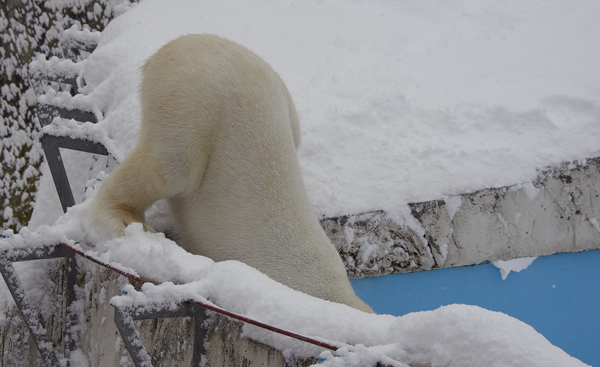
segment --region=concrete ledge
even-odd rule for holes
[[[348,269],[349,276],[355,278],[477,264],[487,261],[503,260],[531,256],[538,256],[600,248],[600,157],[580,162],[569,162],[541,171],[533,182],[504,187],[481,190],[473,193],[458,195],[441,200],[408,204],[410,214],[401,221],[383,211],[377,211],[322,220],[322,226],[338,249]]]

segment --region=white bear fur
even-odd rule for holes
[[[370,308],[354,294],[339,255],[320,226],[305,190],[296,153],[300,138],[298,119],[290,94],[281,79],[266,62],[249,50],[231,41],[212,35],[186,35],[166,44],[143,65],[143,79],[141,87],[142,123],[139,142],[132,152],[104,182],[91,206],[90,214],[95,224],[113,238],[123,236],[125,227],[133,222],[141,222],[147,230],[152,230],[144,221],[145,210],[159,199],[167,198],[178,227],[178,242],[189,252],[206,256],[216,261],[239,260],[259,270],[275,280],[301,292],[370,312]]]

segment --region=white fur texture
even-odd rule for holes
[[[98,227],[113,237],[121,237],[127,224],[140,221],[147,229],[152,230],[144,221],[144,212],[155,201],[166,197],[177,221],[179,244],[189,252],[206,256],[216,261],[239,260],[257,269],[285,285],[313,296],[372,312],[370,308],[354,294],[339,255],[320,227],[304,187],[296,152],[300,137],[297,114],[289,93],[279,76],[264,60],[240,45],[213,35],[188,35],[169,42],[144,64],[141,92],[142,108],[142,123],[140,139],[135,149],[102,185],[92,205],[90,213]]]

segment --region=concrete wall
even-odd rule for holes
[[[322,225],[342,255],[350,276],[356,278],[388,274],[428,270],[438,268],[478,264],[482,262],[587,250],[600,248],[600,157],[580,163],[565,163],[540,172],[538,178],[532,182],[505,187],[486,189],[475,192],[427,202],[409,204],[406,212],[392,214],[381,211],[324,219]]]

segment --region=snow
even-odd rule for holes
[[[530,266],[537,257],[526,257],[522,258],[518,258],[509,260],[501,260],[493,261],[492,264],[497,267],[500,271],[503,280],[505,280],[511,271],[515,272],[519,272],[526,269]]]
[[[146,0],[108,25],[100,40],[100,46],[83,66],[89,96],[105,114],[103,128],[115,142],[113,153],[119,161],[131,150],[138,135],[139,107],[136,93],[140,80],[139,68],[147,57],[168,41],[186,33],[215,33],[242,43],[266,59],[287,83],[301,116],[303,142],[299,154],[307,188],[318,214],[332,216],[380,209],[391,210],[412,201],[431,200],[462,192],[532,181],[540,168],[567,160],[598,156],[600,76],[600,50],[595,46],[600,40],[600,4],[593,1],[512,2],[474,1],[397,3],[388,1],[358,2],[306,1],[300,4],[288,1],[265,1],[258,4],[233,0],[209,5],[183,0],[178,6],[155,0]]]
[[[82,248],[86,253],[123,270],[145,277],[169,279],[160,285],[145,284],[139,292],[131,286],[125,286],[125,295],[112,298],[111,304],[122,306],[133,305],[152,308],[189,300],[209,302],[225,309],[277,327],[335,343],[346,348],[338,352],[339,357],[324,355],[326,365],[339,365],[340,358],[350,365],[358,365],[377,360],[396,366],[419,363],[430,364],[434,366],[454,366],[480,364],[491,366],[519,365],[536,366],[585,366],[550,343],[544,337],[529,326],[505,314],[489,311],[475,306],[459,305],[445,306],[433,311],[412,313],[399,317],[367,314],[346,306],[311,297],[273,281],[255,269],[236,261],[215,262],[203,257],[187,253],[162,235],[144,232],[140,224],[128,226],[125,238],[108,241],[99,248]],[[87,225],[87,203],[73,208],[54,226],[41,226],[37,232],[25,232],[17,235],[9,234],[10,244],[14,249],[31,248],[69,236],[81,242]],[[244,325],[244,335],[297,356],[313,356],[323,352],[318,348],[253,326]],[[155,266],[157,257],[161,259],[161,267]]]
[[[514,191],[523,190],[525,194],[529,201],[529,202],[533,202],[537,197],[539,193],[541,190],[540,189],[535,187],[532,182],[526,182],[528,183],[518,184],[514,185],[509,188],[510,191]]]
[[[449,198],[445,200],[448,217],[449,217],[451,222],[453,218],[454,218],[454,216],[458,211],[459,210],[462,203],[462,200],[460,196],[454,196]]]
[[[86,45],[94,45],[98,43],[100,39],[101,33],[99,32],[91,31],[88,29],[81,29],[78,27],[73,27],[75,28],[68,29],[64,31],[62,36],[63,40],[72,41],[76,41],[81,44]],[[128,5],[124,4],[120,7],[126,6]]]
[[[104,242],[92,249],[84,244],[95,236],[86,213],[90,200],[71,208],[53,226],[41,225],[35,232],[25,228],[17,234],[5,230],[0,247],[12,251],[34,251],[44,245],[64,242],[118,269],[140,276],[163,282],[159,286],[147,282],[138,293],[132,286],[126,286],[124,295],[111,298],[111,304],[122,306],[133,305],[152,308],[189,300],[208,302],[222,308],[268,324],[335,344],[341,347],[334,355],[317,347],[249,325],[243,326],[244,335],[283,351],[285,355],[307,356],[320,355],[325,366],[359,366],[378,361],[394,366],[420,363],[435,366],[456,366],[482,364],[489,366],[586,366],[553,345],[531,327],[505,314],[486,310],[475,306],[451,305],[432,311],[412,313],[400,317],[367,314],[344,305],[321,300],[293,290],[272,280],[255,269],[236,261],[215,262],[204,257],[187,253],[161,233],[144,232],[141,224],[132,224],[126,230],[125,237]],[[41,303],[41,308],[50,307]]]
[[[49,59],[46,59],[45,55],[39,54],[29,65],[29,72],[32,77],[39,77],[42,75],[49,78],[55,78],[70,75],[78,76],[81,71],[82,63],[76,63],[70,60],[64,60],[54,56]]]
[[[55,134],[92,138],[103,143],[117,161],[122,161],[134,145],[139,133],[140,107],[137,94],[142,63],[163,44],[185,33],[214,33],[244,44],[270,63],[288,85],[301,118],[303,140],[298,154],[309,195],[320,217],[384,210],[421,234],[422,230],[407,211],[407,202],[446,198],[449,218],[462,205],[457,193],[524,182],[528,199],[534,200],[539,190],[529,183],[546,165],[600,155],[599,139],[600,53],[600,3],[591,0],[517,1],[420,1],[416,2],[307,0],[302,2],[266,0],[260,3],[235,0],[214,2],[145,0],[113,21],[100,36],[87,32],[100,46],[79,66],[86,83],[75,101],[57,92],[46,97],[65,106],[91,106],[99,118],[98,125],[59,121],[45,128]],[[509,316],[462,304],[398,317],[367,314],[295,292],[239,262],[215,263],[203,257],[189,254],[161,234],[144,233],[138,224],[128,227],[125,238],[104,242],[87,221],[85,211],[103,177],[115,166],[105,159],[64,156],[79,204],[57,220],[61,210],[46,166],[30,228],[15,234],[5,232],[0,248],[35,248],[44,244],[67,242],[117,267],[164,283],[157,286],[147,284],[140,293],[131,288],[125,296],[114,298],[111,302],[151,304],[159,301],[206,300],[227,309],[288,330],[347,344],[335,353],[322,353],[323,366],[364,365],[378,360],[396,366],[419,363],[441,366],[479,365],[584,366],[550,343],[534,329]],[[251,326],[243,327],[246,336],[299,355],[316,355],[322,351]],[[495,262],[505,279],[509,272],[523,270],[534,260]],[[23,281],[28,289],[39,287],[40,272],[24,269],[33,279]],[[0,310],[9,308],[7,289],[0,286]],[[166,221],[160,203],[150,215],[157,221]],[[42,308],[50,311],[52,306],[39,300]]]
[[[326,340],[341,340],[358,346],[344,346],[355,353],[345,355],[344,351],[338,352],[346,365],[368,365],[377,360],[397,366],[420,363],[425,365],[442,366],[484,365],[491,366],[568,366],[583,365],[553,346],[531,327],[502,313],[488,311],[475,306],[457,305],[445,306],[433,311],[413,313],[400,317],[385,315],[368,315],[346,307],[327,303],[284,288],[275,283],[271,284],[268,294],[263,287],[271,281],[250,268],[243,268],[240,263],[222,262],[214,265],[202,280],[181,286],[166,283],[159,286],[145,286],[141,292],[137,292],[131,287],[127,288],[127,295],[112,299],[113,304],[125,305],[148,302],[172,302],[179,299],[185,300],[196,294],[219,294],[217,303],[258,320],[306,335],[318,336]],[[297,354],[315,355],[317,348],[250,326],[244,326],[244,334],[285,351],[290,348]],[[213,282],[226,277],[225,288],[217,291]],[[331,356],[327,365],[344,365]],[[245,303],[235,298],[236,293]],[[289,310],[286,315],[280,310]]]

